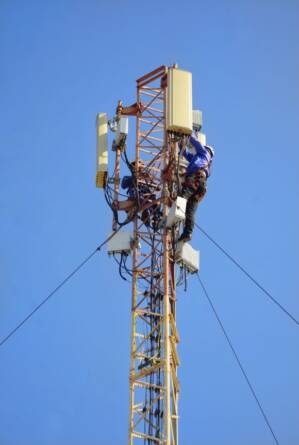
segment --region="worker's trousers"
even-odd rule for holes
[[[195,214],[199,203],[204,197],[206,193],[206,175],[204,171],[200,171],[195,174],[186,176],[184,184],[182,189],[181,196],[187,199],[186,212],[185,224],[183,234],[189,237],[191,237],[194,228],[195,218]]]

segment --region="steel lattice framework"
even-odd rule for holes
[[[132,292],[131,325],[130,394],[129,419],[129,445],[143,443],[148,444],[178,445],[178,408],[179,382],[177,376],[177,368],[179,364],[177,345],[179,338],[176,326],[176,302],[174,229],[163,228],[155,231],[144,224],[137,214],[134,220],[134,245],[132,255],[132,269],[133,275]],[[162,179],[161,172],[169,162],[175,151],[175,145],[166,131],[165,124],[167,84],[166,79],[167,67],[163,66],[137,80],[137,104],[142,104],[136,117],[136,143],[135,162],[142,160],[145,165],[145,169],[151,178],[152,186],[156,187],[156,195],[165,217],[168,211],[167,203],[172,191],[172,184]],[[137,187],[142,185],[137,171]]]

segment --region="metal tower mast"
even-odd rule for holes
[[[177,345],[179,338],[176,326],[176,299],[174,229],[164,228],[156,231],[146,226],[142,220],[135,216],[134,223],[134,243],[132,255],[133,267],[131,318],[130,398],[129,415],[129,445],[141,443],[150,444],[178,445],[178,408],[179,382],[177,376],[177,368],[179,364]],[[161,173],[175,154],[175,144],[166,130],[165,118],[166,114],[167,67],[162,66],[137,80],[137,105],[142,104],[136,117],[136,142],[135,163],[143,161],[160,198],[164,218],[168,211],[167,201],[171,195],[173,185],[162,178]],[[137,172],[137,186],[139,185],[138,170]]]
[[[180,263],[182,273],[199,271],[199,253],[192,248],[190,244],[183,242],[178,243],[179,225],[185,218],[186,200],[181,195],[181,183],[186,171],[181,155],[182,148],[187,146],[194,127],[199,132],[201,125],[201,111],[192,109],[192,73],[174,67],[161,66],[137,80],[137,102],[125,108],[119,100],[115,117],[108,121],[106,113],[98,113],[97,118],[97,167],[96,186],[105,189],[105,198],[113,213],[112,233],[108,253],[114,256],[119,266],[120,275],[124,278],[123,273],[132,277],[130,378],[130,391],[128,445],[137,445],[141,443],[147,445],[178,445],[178,401],[180,389],[177,370],[180,363],[177,348],[179,337],[176,326],[176,267]],[[129,160],[127,156],[126,139],[128,132],[128,120],[127,116],[136,116],[136,138],[135,161]],[[108,150],[107,137],[108,127],[116,134],[111,148],[115,153],[115,164],[112,176],[108,177]],[[128,200],[119,201],[120,167],[121,160],[125,161],[132,175],[122,177],[122,188],[128,189]],[[134,233],[119,230],[133,221]],[[127,212],[126,220],[120,222],[118,217],[118,210]],[[132,268],[127,268],[127,257],[132,253]]]

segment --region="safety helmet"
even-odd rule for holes
[[[206,145],[205,148],[209,150],[212,157],[214,156],[215,152],[213,147],[209,145]]]

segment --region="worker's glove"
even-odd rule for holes
[[[122,113],[123,107],[121,99],[120,101],[119,99],[118,104],[116,110],[116,115],[120,116],[119,115]]]

